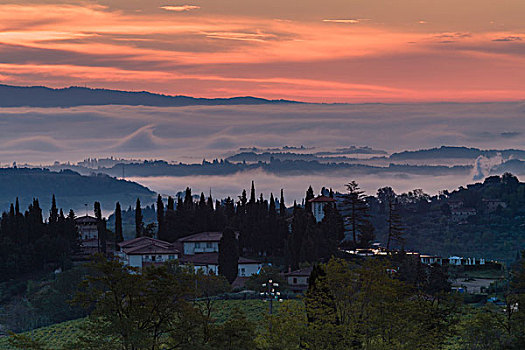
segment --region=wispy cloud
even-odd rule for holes
[[[494,39],[491,41],[498,42],[506,42],[521,41],[522,39],[522,37],[518,36],[508,36],[506,37]]]
[[[200,6],[192,5],[167,5],[165,6],[161,6],[160,8],[165,10],[167,11],[182,12],[200,9]]]
[[[323,19],[323,22],[335,23],[350,24],[358,24],[362,21],[367,21],[370,19]]]

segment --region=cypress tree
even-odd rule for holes
[[[173,210],[175,209],[174,204],[174,200],[170,195],[168,198],[167,206],[167,210]]]
[[[105,244],[106,241],[105,236],[105,226],[102,221],[102,216],[101,207],[100,203],[97,200],[94,204],[94,211],[97,222],[97,240],[98,252],[105,252],[106,249]]]
[[[135,212],[135,220],[136,236],[137,238],[142,236],[144,231],[144,227],[143,218],[140,200],[141,199],[137,198]]]
[[[58,221],[58,216],[59,218],[56,202],[55,195],[53,194],[52,198],[51,211],[50,209],[49,223],[52,224],[56,224]]]
[[[279,205],[280,203],[279,213],[281,217],[285,217],[286,215],[286,208],[284,198],[284,192],[282,188],[281,190],[280,201]]]
[[[165,222],[164,207],[162,198],[160,194],[159,194],[157,198],[157,222],[158,228],[157,237],[162,240],[166,239],[165,234]]]
[[[219,243],[219,255],[218,259],[219,265],[219,274],[225,277],[231,284],[235,280],[238,274],[238,270],[239,250],[238,242],[234,231],[230,228],[226,228],[223,233],[223,234]]]
[[[123,241],[124,240],[122,228],[122,218],[121,207],[119,202],[116,203],[115,214],[115,243],[119,243]]]
[[[305,202],[305,208],[307,212],[312,212],[312,205],[310,201],[310,200],[315,198],[313,190],[311,186],[310,185],[306,193]]]
[[[255,190],[254,181],[252,181],[251,186],[250,198],[249,203],[255,204],[256,200],[256,194]]]

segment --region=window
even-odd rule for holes
[[[152,262],[156,261],[156,258],[153,254],[151,257],[151,261],[154,261]]]
[[[297,278],[294,277],[293,280],[293,284],[297,284]]]
[[[245,276],[245,268],[241,268],[241,276]]]
[[[175,260],[175,255],[169,255],[168,259],[171,260]]]
[[[202,248],[201,247],[201,243],[200,242],[196,242],[195,244],[195,248],[198,249]]]
[[[206,244],[206,248],[212,248],[212,243],[211,242],[207,242]]]

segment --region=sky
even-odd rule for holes
[[[0,83],[15,85],[43,85],[53,87],[82,86],[208,97],[252,96],[326,103],[468,101],[500,101],[525,99],[525,22],[525,0],[322,0],[189,0],[185,1],[131,0],[78,1],[74,0],[0,0]]]

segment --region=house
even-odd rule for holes
[[[453,210],[462,208],[464,203],[460,200],[450,200],[446,203],[448,204],[450,209]]]
[[[503,209],[507,207],[507,205],[505,201],[494,199],[483,199],[483,203],[487,213],[491,213],[495,212],[498,208],[502,208]]]
[[[178,239],[179,244],[182,244],[183,250],[184,255],[193,255],[203,253],[215,253],[219,252],[219,242],[222,237],[222,232],[202,232]]]
[[[116,253],[123,263],[128,266],[140,268],[149,265],[161,264],[170,261],[178,260],[180,253],[173,244],[163,241],[148,237],[140,237],[134,239],[122,242],[118,244],[120,251]]]
[[[449,265],[458,266],[462,265],[462,258],[457,256],[453,256],[448,258],[449,264]]]
[[[459,208],[461,209],[457,209],[451,210],[452,217],[452,221],[456,222],[460,222],[465,221],[468,217],[473,216],[475,216],[477,213],[476,209],[472,208]]]
[[[480,258],[476,259],[477,258],[466,258],[455,256],[453,256],[448,258],[449,263],[450,265],[459,266],[464,265],[468,266],[477,265],[483,265],[485,264],[485,260],[484,258]]]
[[[436,264],[443,265],[443,258],[438,256],[424,255],[420,255],[420,260],[422,264],[432,265]]]
[[[309,267],[301,269],[294,271],[292,271],[286,274],[285,275],[288,285],[292,292],[297,293],[301,293],[305,292],[308,288],[309,282],[309,278],[314,267]]]
[[[97,219],[88,215],[84,215],[86,216],[79,217],[75,219],[75,223],[78,229],[81,242],[86,243],[94,241],[96,247],[98,240],[98,234]]]
[[[335,206],[336,200],[333,198],[322,195],[319,196],[308,201],[312,204],[311,207],[312,212],[316,220],[316,222],[319,222],[323,220],[324,216],[325,215],[324,210],[327,205],[334,206]]]
[[[218,252],[213,252],[211,253],[203,253],[181,256],[181,263],[185,265],[194,265],[195,271],[202,270],[204,274],[210,274],[219,275],[219,256]],[[262,263],[255,260],[242,257],[239,257],[238,266],[238,277],[248,277],[258,273],[262,267]]]

